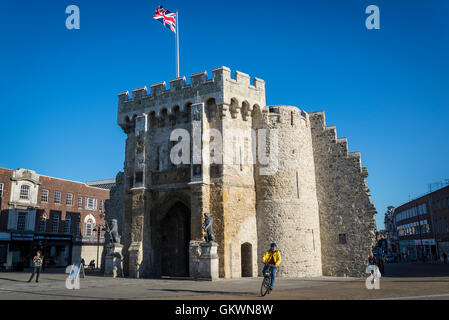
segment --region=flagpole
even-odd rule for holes
[[[177,9],[176,14],[176,68],[177,78],[181,77],[180,76],[179,59],[179,14]]]

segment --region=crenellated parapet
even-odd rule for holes
[[[134,118],[142,114],[150,114],[157,118],[166,116],[173,117],[179,113],[190,114],[190,106],[201,103],[206,104],[209,100],[213,100],[217,107],[218,113],[222,118],[228,116],[234,118],[236,111],[243,113],[241,117],[245,120],[250,116],[255,107],[259,109],[265,107],[265,82],[261,79],[255,77],[251,83],[250,75],[235,70],[234,78],[231,77],[231,70],[226,67],[219,67],[212,71],[213,76],[210,80],[206,71],[190,75],[190,83],[188,84],[184,76],[170,81],[168,89],[165,81],[150,86],[150,91],[146,86],[132,90],[132,95],[127,91],[119,94],[118,115],[118,123],[124,130]],[[184,117],[187,121],[189,117]]]

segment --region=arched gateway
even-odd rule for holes
[[[190,209],[181,202],[177,202],[170,208],[160,221],[159,230],[159,244],[161,268],[161,276],[189,276],[189,258],[188,254],[190,237]]]

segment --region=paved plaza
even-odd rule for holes
[[[261,278],[221,279],[215,282],[199,281],[194,281],[186,279],[138,279],[120,278],[116,279],[104,277],[99,274],[87,272],[86,277],[81,280],[81,288],[77,290],[68,290],[65,286],[66,275],[60,270],[48,270],[40,275],[40,283],[27,283],[30,273],[22,272],[18,273],[4,272],[0,273],[0,300],[12,299],[67,300],[89,299],[87,300],[148,299],[201,300],[262,300],[323,299],[449,299],[449,265],[412,263],[414,264],[392,264],[385,267],[386,274],[382,277],[380,290],[367,290],[365,286],[365,279],[324,277],[314,278],[278,278],[275,290],[272,294],[263,298],[259,296]]]

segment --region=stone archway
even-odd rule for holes
[[[181,202],[176,202],[162,219],[160,222],[160,231],[161,272],[163,276],[189,276],[189,255],[188,255],[190,236],[190,209]]]
[[[252,254],[252,244],[251,244],[247,242],[241,245],[241,276],[244,277],[252,277],[253,275]]]

